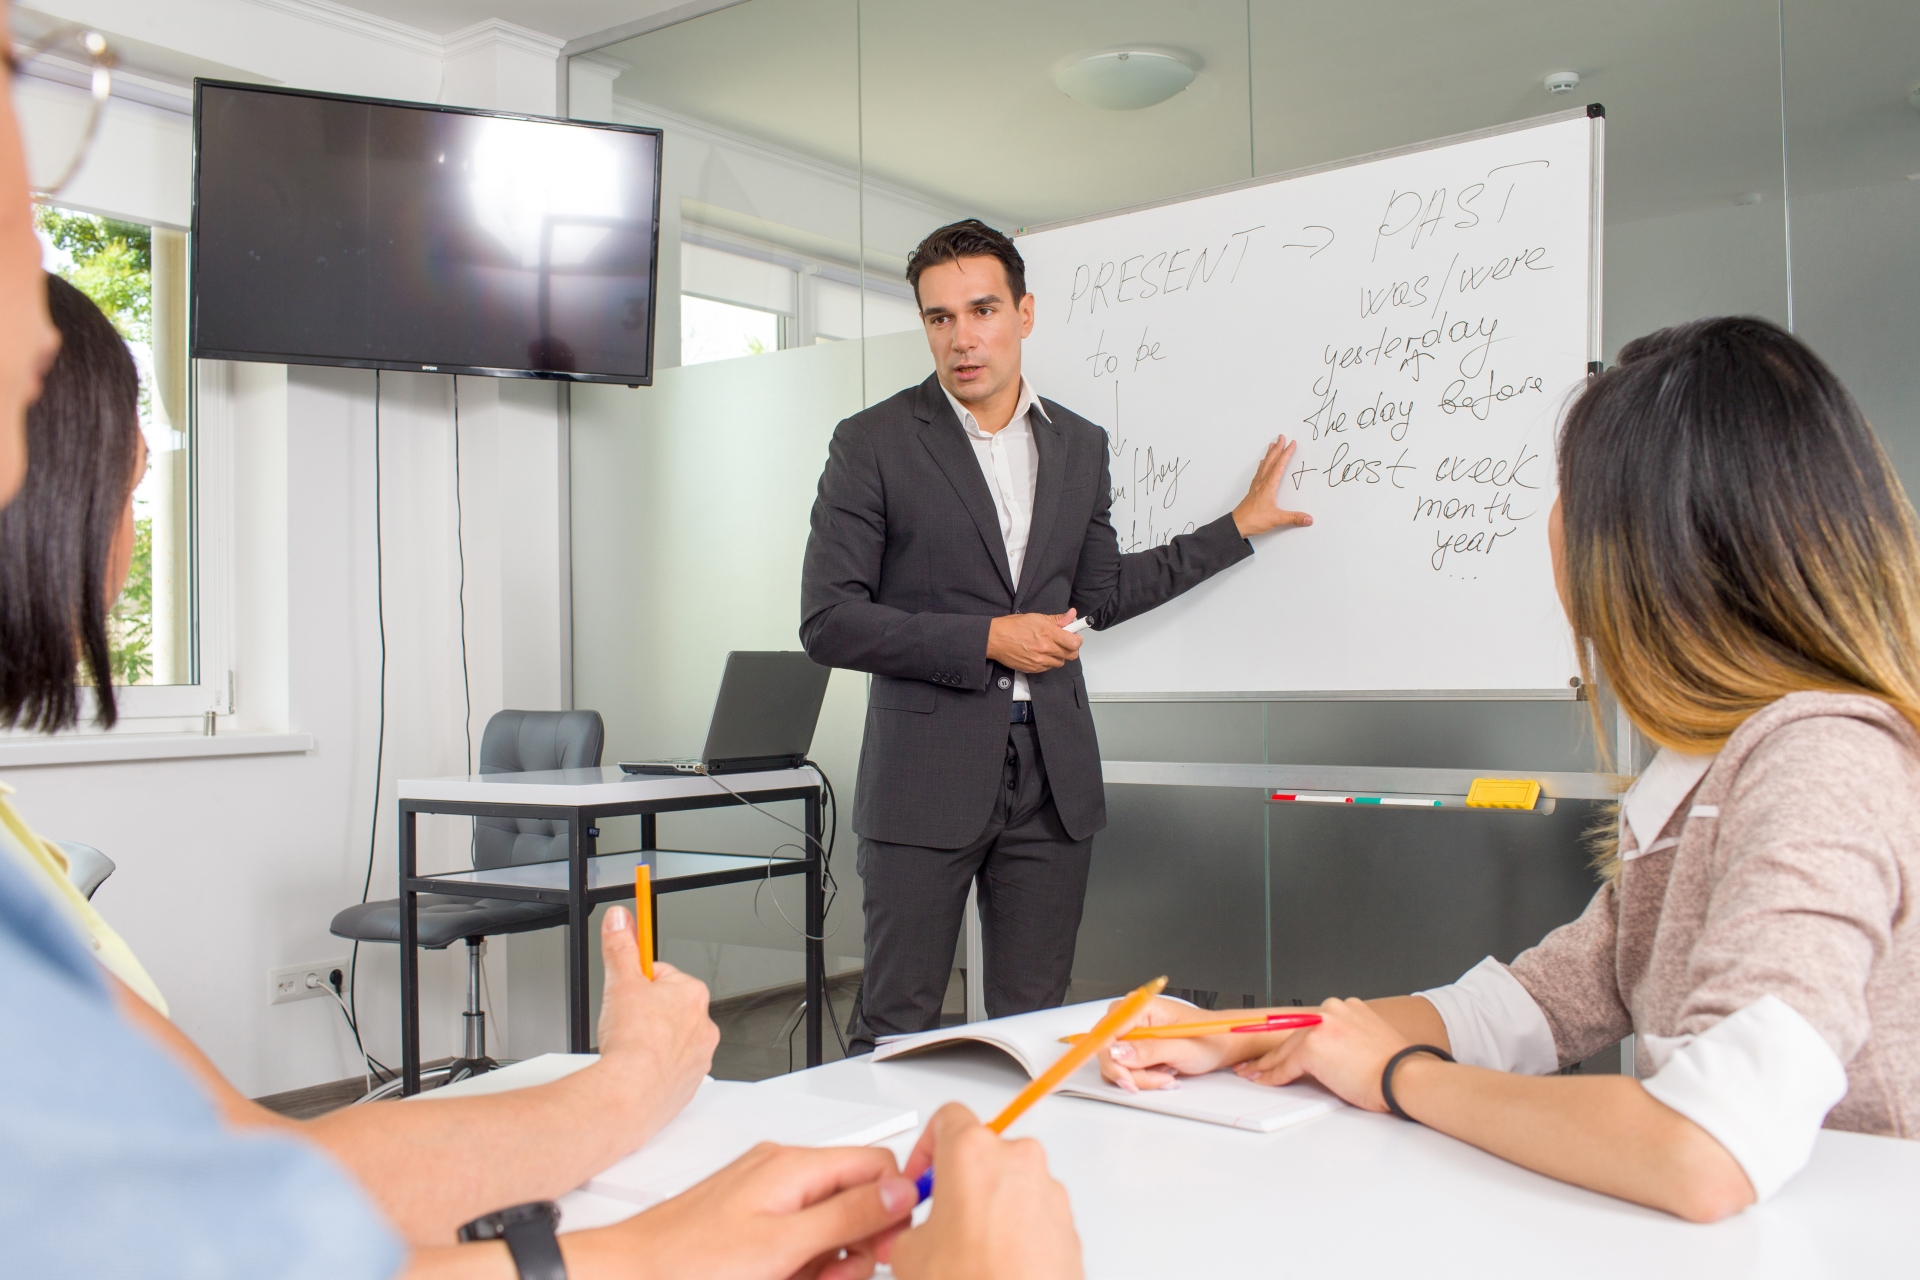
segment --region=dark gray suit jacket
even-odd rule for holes
[[[854,830],[873,840],[954,849],[975,840],[990,818],[1006,757],[1012,671],[985,658],[991,618],[1021,612],[1063,613],[1071,606],[1102,630],[1156,607],[1253,552],[1228,515],[1149,552],[1121,554],[1111,522],[1108,438],[1100,428],[1049,400],[1041,402],[1051,421],[1032,416],[1038,463],[1032,522],[1020,583],[1013,583],[995,508],[978,460],[935,376],[838,424],[820,482],[803,570],[800,639],[816,662],[873,674],[853,819]],[[1080,661],[1028,677],[1040,744],[1059,817],[1072,839],[1084,839],[1105,826],[1104,794],[1096,737]]]

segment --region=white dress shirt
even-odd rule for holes
[[[979,462],[996,510],[1010,573],[1017,589],[1029,539],[1037,477],[1038,453],[1029,413],[1048,419],[1044,408],[1023,375],[1018,400],[1011,419],[1000,431],[990,434],[981,429],[968,408],[942,386]],[[1013,677],[1013,701],[1031,701],[1027,676],[1016,672]]]

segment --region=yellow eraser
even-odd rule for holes
[[[1533,809],[1539,797],[1541,788],[1538,781],[1523,779],[1493,778],[1477,778],[1472,783],[1465,802],[1467,807],[1488,808]]]

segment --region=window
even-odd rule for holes
[[[819,275],[814,281],[816,340],[849,340],[862,336],[861,291],[857,283],[849,283]],[[866,293],[864,333],[869,336],[920,330],[922,326],[917,307],[910,294],[898,295],[877,289],[870,283]]]
[[[772,312],[686,294],[682,299],[682,341],[681,364],[688,365],[763,353],[781,348],[780,333],[784,317]]]
[[[112,679],[124,689],[121,712],[128,717],[195,715],[208,697],[161,697],[162,690],[184,691],[200,683],[195,580],[195,464],[187,350],[187,258],[185,233],[43,204],[34,214],[47,269],[65,278],[99,305],[126,341],[140,375],[139,416],[148,451],[148,467],[134,494],[136,537],[132,571],[110,617]]]
[[[863,318],[861,278],[857,268],[768,246],[722,238],[704,229],[684,237],[681,245],[682,365],[687,365],[862,337],[899,332],[921,328],[917,307],[905,282],[867,278]]]

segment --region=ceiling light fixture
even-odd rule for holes
[[[1133,49],[1094,54],[1074,60],[1056,72],[1055,83],[1062,92],[1082,104],[1105,110],[1137,110],[1156,105],[1177,95],[1192,83],[1197,71],[1180,57],[1157,51]]]

